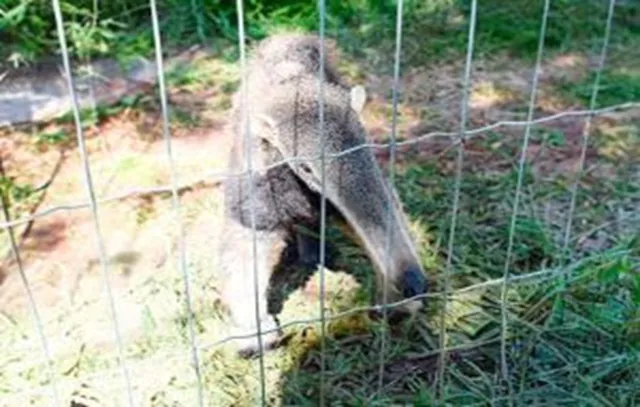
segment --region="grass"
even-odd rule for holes
[[[612,70],[605,70],[600,80],[600,84],[598,98],[598,106],[610,106],[640,99],[640,72],[627,72],[623,73]],[[595,75],[593,74],[584,80],[578,83],[569,83],[560,88],[566,94],[569,99],[586,106],[589,105],[595,79]]]

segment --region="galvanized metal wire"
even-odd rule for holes
[[[258,343],[259,363],[260,396],[262,405],[266,405],[267,400],[264,355],[264,345],[262,339],[262,330],[260,317],[259,290],[260,290],[257,260],[258,253],[257,244],[256,217],[255,213],[254,192],[254,175],[252,155],[253,145],[252,147],[253,138],[250,129],[250,119],[247,107],[248,99],[248,76],[246,52],[246,42],[244,22],[244,7],[243,0],[237,0],[236,3],[238,19],[238,25],[241,79],[241,98],[242,102],[241,117],[245,150],[246,165],[249,183],[249,193],[250,201],[249,205],[250,215],[250,223],[252,231],[252,245],[254,297],[254,305],[257,329],[256,334]]]
[[[200,363],[196,341],[192,306],[191,281],[188,273],[184,225],[182,221],[180,199],[178,193],[178,179],[172,149],[168,103],[165,83],[164,66],[162,52],[162,45],[156,1],[150,0],[151,15],[159,90],[161,105],[164,141],[170,169],[171,194],[172,208],[178,233],[179,268],[184,282],[185,302],[185,310],[187,314],[187,323],[193,363],[197,381],[198,405],[202,407],[204,403],[204,395]]]
[[[536,272],[520,275],[510,276],[510,283],[522,286],[531,285],[537,285],[557,279],[566,273],[576,270],[591,262],[601,260],[611,255],[623,255],[628,254],[630,250],[618,250],[604,254],[600,253],[588,256],[568,266],[561,266],[544,269]],[[450,299],[473,292],[494,288],[500,288],[504,281],[503,277],[465,286],[447,294]],[[115,369],[109,369],[75,378],[69,378],[59,381],[58,386],[67,387],[74,383],[99,379],[109,376],[120,376],[120,368]],[[139,366],[144,366],[148,369],[153,369],[154,365],[162,361],[184,360],[184,353],[189,349],[183,348],[171,353],[154,356],[139,362]],[[331,321],[354,315],[374,311],[381,312],[385,305],[368,306],[354,307],[348,310],[327,316],[327,321]],[[444,292],[429,292],[395,302],[386,304],[387,309],[395,308],[416,300],[427,299],[437,299],[444,300]],[[200,345],[200,351],[209,351],[235,340],[255,337],[254,333],[227,336],[222,339]],[[27,397],[45,393],[50,390],[50,386],[42,386],[29,389],[12,396],[12,400],[22,400]],[[281,329],[312,324],[318,322],[318,318],[302,318],[289,321],[281,325]],[[479,344],[475,342],[458,346],[445,348],[446,352],[461,349]],[[269,330],[263,330],[263,334],[276,332],[277,328]],[[431,354],[438,355],[441,350],[436,348]],[[500,339],[491,340],[492,344]]]
[[[389,146],[389,180],[390,194],[395,187],[397,138],[398,103],[399,97],[401,48],[402,42],[403,14],[403,1],[399,0],[396,7],[395,49],[393,75],[392,96],[392,123]],[[391,257],[391,244],[393,237],[392,218],[395,216],[393,204],[388,207],[387,222],[388,227],[385,251],[385,259],[387,262],[387,271],[383,274],[382,279],[383,306],[387,304],[388,300],[388,271],[392,268]],[[384,370],[386,358],[388,334],[386,328],[388,321],[387,307],[383,307],[383,329],[380,348],[378,376],[378,386],[377,393],[380,394],[382,390],[384,381]]]
[[[563,242],[563,256],[566,256],[569,243],[579,187],[579,183],[584,172],[584,167],[592,123],[595,114],[597,101],[600,85],[603,69],[604,70],[612,28],[616,1],[610,0],[602,46],[589,104],[589,109],[590,113],[586,115],[584,127],[583,127],[581,148],[577,174],[571,188],[571,195],[570,204],[567,216]]]
[[[463,140],[469,140],[486,132],[502,127],[523,127],[529,124],[538,125],[569,117],[577,117],[593,115],[594,117],[618,111],[632,110],[640,108],[640,102],[626,102],[597,109],[565,111],[535,119],[531,122],[524,121],[499,121],[492,124],[465,131]],[[28,223],[39,218],[47,216],[60,211],[65,211],[90,208],[90,203],[84,202],[52,206],[30,215],[26,215],[13,220],[0,222],[0,228],[6,228]],[[166,185],[161,186],[142,188],[133,188],[127,191],[97,200],[98,205],[142,195],[161,193],[171,193],[173,187]],[[222,171],[213,171],[189,181],[180,184],[179,188],[186,188],[205,181],[221,181],[228,178],[237,178],[245,176],[249,173],[245,170],[236,172]],[[436,138],[454,138],[460,135],[460,132],[430,132],[418,137],[396,142],[396,147],[415,145]],[[364,143],[337,153],[325,153],[325,158],[329,159],[343,157],[365,148],[388,149],[390,143]],[[254,171],[262,172],[292,163],[313,160],[319,160],[320,156],[301,156],[291,157],[263,167],[255,167]]]
[[[326,402],[326,336],[325,311],[325,296],[326,292],[325,281],[326,231],[326,142],[324,108],[325,58],[325,37],[326,15],[326,5],[324,0],[318,0],[319,24],[320,53],[318,73],[318,123],[320,135],[321,150],[320,153],[321,173],[320,226],[319,281],[319,290],[320,332],[321,336],[320,341],[321,358],[320,385],[320,405],[324,406]]]
[[[536,107],[536,98],[538,94],[538,85],[542,62],[542,57],[544,49],[544,42],[547,32],[547,22],[549,15],[549,10],[550,0],[545,0],[542,15],[542,22],[540,25],[540,32],[538,36],[538,48],[535,65],[531,82],[531,92],[529,98],[529,106],[527,114],[527,122],[530,122],[524,129],[524,135],[518,163],[518,175],[513,202],[513,209],[511,213],[511,221],[509,227],[509,236],[507,246],[507,253],[504,265],[503,282],[500,295],[501,301],[501,314],[502,320],[500,336],[500,367],[503,380],[509,380],[509,368],[507,358],[507,332],[508,328],[507,301],[507,291],[509,287],[509,269],[511,265],[511,258],[513,254],[513,245],[518,217],[518,207],[520,203],[520,195],[522,191],[525,164],[527,160],[527,150],[529,146],[529,140],[531,136],[531,124]]]
[[[61,406],[59,393],[57,385],[57,377],[54,364],[51,355],[49,343],[33,292],[31,288],[16,239],[13,226],[6,229],[9,239],[12,255],[16,264],[20,277],[23,286],[28,299],[29,307],[37,334],[40,342],[47,369],[54,405]],[[0,206],[1,204],[4,219],[8,222],[11,218],[9,208],[10,203],[8,202],[9,198],[2,192]],[[2,158],[0,156],[0,172],[4,174]]]
[[[510,404],[512,404],[512,390],[509,378],[509,372],[507,354],[508,314],[507,305],[507,295],[509,280],[509,273],[511,262],[516,227],[518,215],[520,197],[522,189],[525,164],[527,157],[527,153],[531,132],[533,116],[535,111],[537,93],[545,41],[547,24],[550,6],[550,0],[545,0],[538,39],[538,47],[531,88],[527,117],[529,124],[525,126],[524,135],[522,143],[518,166],[517,180],[514,197],[513,206],[509,229],[507,250],[503,275],[503,284],[501,288],[501,332],[500,337],[501,377],[507,384],[509,395]]]
[[[66,39],[62,14],[59,0],[51,0],[54,12],[59,43],[61,49],[63,66],[67,79],[67,84],[70,95],[78,145],[81,158],[86,190],[90,204],[97,247],[104,280],[105,289],[114,330],[114,335],[118,350],[118,357],[122,372],[123,379],[126,387],[129,405],[133,407],[134,403],[133,393],[124,355],[124,346],[120,330],[114,297],[112,291],[107,260],[107,254],[102,233],[97,203],[84,137],[79,107]]]
[[[510,277],[510,283],[517,284],[521,287],[529,285],[533,286],[553,281],[561,277],[566,273],[581,269],[586,264],[604,259],[610,256],[620,256],[629,254],[631,250],[619,250],[615,251],[586,257],[568,267],[563,266],[546,269],[531,273]],[[327,322],[358,314],[374,311],[380,312],[385,308],[390,309],[401,306],[415,300],[428,299],[445,299],[443,292],[434,292],[419,295],[386,305],[356,307],[327,317]],[[504,283],[504,278],[499,278],[463,287],[449,293],[447,301],[474,291],[484,291],[490,288],[500,288]],[[168,362],[184,360],[184,354],[187,348],[182,348],[175,352],[153,356],[137,362],[138,367],[147,370],[153,369],[154,365],[162,361]],[[68,387],[73,383],[99,379],[109,376],[118,376],[119,369],[110,369],[72,379],[67,379],[62,383]],[[208,351],[238,339],[246,339],[256,336],[252,333],[238,335],[231,335],[211,343],[206,343],[201,346],[200,351]],[[471,347],[483,346],[500,342],[500,337],[483,341],[475,341],[455,346],[447,346],[446,352],[461,350]],[[26,397],[44,393],[50,389],[46,386],[34,388],[12,396],[11,400],[21,400]],[[297,326],[304,326],[318,322],[317,318],[294,319],[281,325],[282,329]],[[440,348],[421,354],[422,356],[439,355]],[[261,331],[265,334],[275,332],[277,328]],[[505,397],[498,397],[492,401],[511,400]],[[606,360],[594,362],[593,365],[609,362]],[[562,370],[573,369],[570,365],[562,368]],[[626,359],[626,356],[618,356],[614,359]],[[588,381],[581,379],[586,385]]]
[[[460,194],[464,153],[464,137],[468,120],[469,98],[471,86],[471,76],[477,17],[477,1],[473,0],[471,4],[468,33],[468,42],[463,84],[463,92],[461,100],[460,123],[460,131],[456,140],[457,147],[454,188],[451,217],[447,248],[447,255],[444,280],[444,298],[442,302],[442,306],[440,320],[440,337],[439,339],[441,351],[439,361],[437,378],[439,398],[444,398],[446,361],[447,355],[445,350],[446,346],[446,330],[445,326],[447,310],[447,294],[449,290],[449,282],[453,264],[453,256],[457,219],[459,210]]]

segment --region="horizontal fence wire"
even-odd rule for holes
[[[580,240],[592,235],[605,228],[613,225],[617,223],[636,223],[640,222],[640,215],[624,216],[618,219],[604,222],[572,238],[575,240]],[[534,278],[541,276],[546,276],[560,270],[560,264],[555,268],[551,268],[515,277],[510,277],[510,282],[517,281],[528,281],[529,277]],[[452,296],[471,291],[483,287],[482,283],[454,290],[448,294]],[[424,296],[412,297],[412,300],[426,298],[442,298],[445,293],[428,293]],[[42,320],[43,326],[59,319],[66,311],[59,314],[55,314]],[[17,346],[12,348],[18,351],[29,351],[33,350],[33,346]],[[628,254],[631,252],[622,250],[610,253],[612,255],[621,255]],[[503,281],[502,279],[492,280],[488,282],[490,287]],[[382,310],[382,306],[365,308],[371,311]],[[303,320],[296,320],[290,323],[293,325],[307,321],[315,321],[314,320]],[[585,258],[591,261],[597,260],[601,256],[598,255]],[[99,300],[89,300],[84,305],[89,306],[94,304]],[[202,345],[208,349],[216,345],[210,343]],[[555,278],[555,275],[544,279],[544,281]],[[408,300],[404,300],[397,305],[402,305]],[[575,267],[568,267],[568,273]],[[389,307],[395,306],[395,303],[390,303]],[[356,313],[364,310],[357,308]],[[238,338],[244,338],[243,335]],[[270,333],[266,330],[265,333]],[[583,264],[582,262],[576,264]]]
[[[561,112],[536,119],[530,122],[526,121],[499,121],[493,124],[471,130],[465,131],[463,141],[479,136],[483,133],[503,126],[508,127],[523,127],[529,124],[537,125],[569,117],[593,116],[594,117],[618,111],[640,109],[640,102],[627,102],[590,110],[578,110]],[[91,208],[91,203],[78,203],[54,205],[30,215],[23,216],[13,220],[0,222],[0,228],[5,229],[27,223],[56,212]],[[147,194],[166,193],[171,193],[173,188],[169,185],[144,188],[132,188],[124,192],[96,200],[99,205]],[[203,182],[210,181],[218,183],[226,179],[244,177],[248,175],[247,170],[234,172],[226,171],[212,171],[201,177],[195,177],[191,181],[178,184],[178,189],[188,188]],[[396,142],[396,146],[408,146],[418,144],[439,137],[456,139],[460,132],[431,132],[424,135],[411,139]],[[338,153],[326,153],[325,158],[339,158],[366,148],[381,149],[388,149],[390,143],[363,143],[363,144],[344,150]],[[305,161],[320,160],[320,155],[315,156],[299,156],[287,158],[268,166],[254,168],[254,171],[263,172],[284,165]]]
[[[56,374],[48,340],[46,335],[44,326],[33,291],[30,286],[28,277],[24,267],[17,240],[16,240],[13,227],[8,227],[7,230],[13,258],[28,300],[29,308],[31,312],[35,327],[47,368],[48,377],[54,404],[56,406],[61,406]],[[10,221],[9,203],[9,199],[5,192],[1,191],[1,203],[3,216],[6,221]],[[2,158],[0,156],[0,174],[4,177],[4,170]]]
[[[509,277],[509,283],[513,286],[522,286],[535,285],[559,279],[566,273],[571,273],[581,268],[586,264],[613,256],[631,254],[631,250],[616,250],[603,254],[599,253],[588,256],[565,267],[556,267],[544,269],[534,272]],[[332,321],[358,314],[381,311],[385,308],[390,309],[401,306],[413,301],[425,299],[438,299],[445,301],[445,292],[428,292],[385,305],[377,305],[354,307],[347,310],[326,316],[326,322]],[[138,360],[132,361],[149,369],[153,369],[153,364],[162,361],[179,361],[185,359],[185,354],[189,351],[189,347],[182,347],[174,352],[161,354]],[[453,299],[457,296],[469,294],[475,291],[493,288],[500,288],[504,282],[504,278],[497,278],[459,288],[451,291],[446,295],[449,299]],[[80,376],[76,378],[59,380],[57,384],[59,388],[68,388],[74,383],[96,380],[110,375],[115,376],[120,375],[122,370],[118,367]],[[239,335],[230,335],[218,340],[199,345],[199,351],[210,351],[234,340],[254,337],[256,332]],[[46,394],[50,389],[49,385],[31,388],[12,395],[10,400],[21,400],[25,398]],[[284,322],[280,325],[281,329],[312,324],[319,322],[318,318],[301,318]],[[446,352],[484,345],[486,341],[473,341],[466,344],[444,348]],[[424,355],[435,356],[440,355],[441,349],[435,349]],[[486,342],[493,344],[500,342],[500,336]],[[275,332],[277,328],[265,330],[261,334]]]

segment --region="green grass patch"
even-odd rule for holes
[[[569,194],[561,183],[542,183],[533,188],[526,182],[521,213],[515,229],[516,235],[511,273],[514,278],[507,293],[508,329],[507,357],[511,384],[518,403],[527,404],[544,401],[551,404],[574,403],[584,400],[609,400],[625,405],[632,402],[638,366],[638,281],[635,270],[638,266],[638,235],[616,236],[610,248],[575,261],[570,267],[554,268],[561,243],[560,231],[542,220],[537,209],[551,198]],[[461,210],[458,220],[452,286],[459,288],[479,284],[477,289],[449,297],[445,322],[448,346],[453,347],[445,372],[446,386],[442,402],[458,405],[470,405],[507,401],[508,390],[495,378],[500,369],[501,306],[499,279],[503,271],[515,174],[482,175],[466,173],[461,186]],[[327,341],[325,398],[341,405],[440,405],[435,394],[434,379],[437,372],[440,299],[432,299],[426,313],[387,332],[373,322],[369,330],[354,337],[330,337]],[[411,165],[398,178],[399,192],[413,220],[429,227],[421,232],[439,242],[446,242],[450,218],[451,178],[432,165]],[[285,375],[283,405],[317,405],[321,396],[317,376],[320,370],[320,351],[312,347],[299,369]],[[580,235],[594,223],[602,222],[610,213],[591,206],[579,206],[580,219],[589,218],[590,222],[576,222],[574,233]],[[594,185],[594,189],[611,206],[625,198],[629,193]],[[385,365],[381,388],[379,384],[380,347],[384,337],[386,342]],[[440,274],[446,252],[442,244],[433,274]],[[547,269],[548,273],[527,280],[526,275]],[[493,280],[494,285],[482,285]]]
[[[129,0],[118,0],[98,3],[88,0],[74,2],[62,1],[66,32],[73,55],[79,58],[106,55],[122,58],[133,55],[150,55],[153,48],[148,5]],[[419,65],[442,59],[460,60],[466,50],[470,2],[459,0],[416,1],[410,0],[404,3],[404,63]],[[517,57],[534,57],[536,50],[544,0],[492,0],[479,2],[475,46],[477,56],[491,56],[499,52],[505,52]],[[395,33],[396,5],[393,1],[356,0],[348,2],[327,1],[327,34],[337,38],[349,52],[389,65],[386,51],[392,51]],[[234,3],[219,1],[214,2],[171,0],[160,3],[159,11],[164,45],[169,48],[201,43],[227,48],[225,44],[231,45],[229,57],[235,59],[234,45],[237,40],[237,17]],[[54,52],[58,49],[51,6],[45,2],[30,0],[7,0],[0,7],[0,26],[7,44],[0,55],[3,61],[28,61]],[[559,0],[552,2],[546,38],[546,49],[565,51],[598,48],[604,32],[607,4],[600,1]],[[318,31],[319,18],[315,2],[253,0],[245,2],[245,19],[248,38],[258,40],[280,30]],[[631,1],[616,6],[612,45],[638,41],[637,18],[640,7]]]
[[[640,100],[640,72],[620,72],[614,69],[605,69],[601,76],[596,103],[596,107],[603,107],[630,102],[634,102]],[[588,78],[577,83],[567,83],[562,85],[559,89],[568,99],[581,104],[585,106],[589,106],[591,100],[596,74],[592,73]]]
[[[515,230],[515,241],[511,275],[523,278],[512,283],[507,293],[509,320],[507,353],[511,386],[516,390],[518,403],[528,404],[543,400],[551,404],[591,399],[609,400],[626,404],[631,402],[638,360],[638,279],[634,270],[638,267],[638,235],[633,233],[616,237],[610,248],[577,261],[571,267],[554,269],[561,244],[560,231],[540,218],[539,207],[569,193],[562,183],[542,183],[532,187],[530,178],[525,183],[520,215]],[[433,392],[438,358],[439,300],[433,299],[427,313],[388,332],[382,388],[378,387],[380,348],[384,332],[374,326],[359,339],[330,337],[327,347],[327,383],[325,397],[342,405],[439,405]],[[501,332],[500,284],[496,284],[450,297],[446,322],[448,345],[455,348],[446,368],[446,391],[442,402],[458,405],[467,405],[506,401],[507,390],[495,379],[500,367],[499,343]],[[461,187],[461,205],[457,228],[452,285],[459,288],[501,278],[504,266],[515,177],[513,173],[490,175],[465,173]],[[451,178],[432,165],[411,165],[398,177],[399,192],[413,219],[430,228],[420,231],[438,242],[446,242],[450,220]],[[319,350],[312,348],[300,370],[287,376],[284,400],[287,405],[315,405],[320,398],[317,378],[320,360]],[[612,214],[598,205],[580,205],[574,233],[578,235]],[[596,181],[587,195],[598,194],[609,207],[629,196],[630,191],[605,187],[606,180]],[[549,275],[527,281],[524,275],[547,269]],[[442,267],[446,254],[443,247],[437,263]],[[637,190],[630,195],[637,197]]]

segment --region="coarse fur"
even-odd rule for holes
[[[231,177],[224,183],[225,205],[225,222],[219,260],[223,281],[222,294],[237,330],[246,336],[257,331],[256,307],[263,333],[262,340],[265,349],[275,346],[281,336],[275,318],[267,313],[266,294],[269,278],[288,245],[297,243],[299,257],[308,263],[318,262],[317,244],[297,232],[299,226],[317,228],[320,217],[320,200],[322,169],[320,160],[321,146],[318,75],[320,64],[320,40],[316,36],[296,35],[277,35],[261,42],[255,50],[248,66],[246,81],[235,96],[230,129],[234,136],[228,168],[233,174],[245,171],[249,153],[252,160],[253,179],[252,192],[249,175]],[[396,301],[426,292],[426,280],[413,242],[408,231],[407,221],[395,192],[390,189],[369,148],[357,148],[367,142],[367,135],[359,116],[365,101],[364,89],[360,87],[349,89],[335,72],[333,46],[324,44],[327,49],[325,62],[323,100],[325,147],[325,189],[328,215],[343,221],[366,250],[380,276],[387,279],[387,301]],[[238,341],[241,354],[252,354],[259,349],[256,336]],[[423,302],[418,300],[404,304],[405,311],[415,312]],[[254,254],[252,227],[255,227],[256,248]],[[255,274],[259,280],[257,290],[254,284]],[[291,160],[303,157],[307,160]]]

